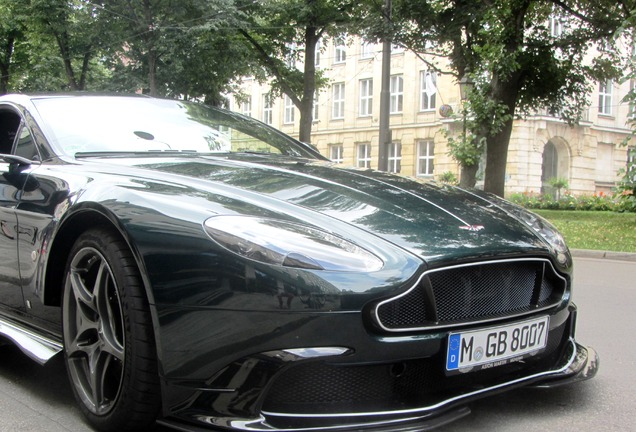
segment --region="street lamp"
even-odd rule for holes
[[[473,80],[469,76],[466,72],[459,82],[460,91],[460,95],[462,102],[467,101],[469,95],[473,88],[475,84]]]
[[[460,92],[460,97],[462,102],[463,124],[463,137],[464,143],[466,140],[466,116],[467,118],[466,102],[470,93],[474,87],[474,82],[469,76],[467,70],[459,82]]]

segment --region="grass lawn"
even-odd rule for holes
[[[585,249],[624,252],[636,252],[636,213],[617,213],[606,211],[571,211],[549,210],[532,210],[554,224],[562,233],[570,249]]]

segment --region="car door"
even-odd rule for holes
[[[14,111],[6,107],[0,106],[0,306],[5,310],[24,310],[24,301],[21,288],[18,253],[18,224],[16,210],[19,198],[21,177],[20,172],[20,165],[14,160],[6,155],[12,155],[13,144],[21,122],[20,116]]]
[[[60,170],[51,167],[56,165],[41,160],[30,128],[23,122],[18,131],[13,149],[14,155],[24,162],[20,172],[19,188],[20,186],[19,201],[15,209],[18,225],[18,256],[22,291],[26,309],[34,325],[42,326],[53,332],[59,331],[60,314],[58,307],[44,306],[42,296],[44,265],[43,255],[46,255],[51,232],[55,229],[57,215],[61,214],[69,204],[69,185],[60,175]]]

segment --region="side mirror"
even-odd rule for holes
[[[0,154],[0,160],[2,160],[10,164],[14,165],[18,165],[18,167],[22,167],[29,166],[33,164],[33,161],[30,160],[20,156],[5,154]]]

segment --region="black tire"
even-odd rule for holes
[[[74,244],[67,262],[62,310],[65,363],[75,397],[83,414],[94,427],[102,431],[137,431],[151,429],[159,413],[161,403],[156,348],[147,298],[143,288],[138,268],[126,244],[106,229],[97,228],[83,233]]]

